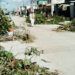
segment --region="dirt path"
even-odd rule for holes
[[[9,47],[10,49],[12,45],[14,48],[13,47],[12,51],[14,54],[18,52],[20,52],[18,53],[24,52],[25,48],[25,47],[30,46],[38,47],[39,48],[44,50],[44,55],[42,55],[43,58],[47,58],[45,59],[51,62],[50,63],[51,67],[55,67],[55,68],[60,70],[63,74],[64,75],[75,75],[75,57],[74,59],[75,55],[75,33],[69,32],[56,32],[52,31],[52,29],[58,27],[55,25],[37,25],[33,27],[28,27],[28,30],[29,28],[31,34],[35,36],[36,38],[33,43],[25,44],[27,43],[21,43],[17,41],[2,43],[1,43],[5,48],[9,50]],[[19,17],[15,17],[13,18],[15,21],[16,25],[20,26],[18,25],[22,24],[23,26],[24,19]],[[20,57],[23,58],[23,54],[21,54]],[[40,64],[42,64],[41,62]]]
[[[38,26],[34,26],[33,28],[29,28],[31,33],[35,35],[37,38],[34,43],[35,46],[36,44],[36,46],[41,48],[45,50],[44,53],[45,53],[44,58],[45,58],[50,61],[51,61],[51,63],[55,64],[55,67],[59,68],[62,72],[63,70],[63,75],[74,75],[75,73],[75,57],[74,59],[75,55],[75,33],[69,32],[55,32],[51,30],[57,26],[51,26],[53,25],[47,26],[48,25],[40,26],[36,25]]]

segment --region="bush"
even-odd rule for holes
[[[38,24],[46,24],[44,23],[51,24],[59,24],[59,22],[61,22],[65,21],[65,17],[61,16],[55,15],[52,17],[50,17],[49,21],[46,20],[48,20],[44,15],[39,13],[40,14],[36,14],[35,23]],[[66,18],[66,20],[67,20],[67,19]]]
[[[72,26],[75,26],[75,20],[74,18],[71,22]]]
[[[49,69],[48,68],[40,67],[40,66],[35,63],[37,62],[33,62],[33,63],[28,59],[23,60],[21,59],[15,59],[15,58],[12,53],[7,51],[1,50],[0,51],[0,75],[58,75],[58,72],[49,72]],[[36,53],[37,49],[36,51],[34,48],[31,48],[35,50],[29,50],[32,51],[34,53]]]
[[[71,31],[75,31],[75,20],[74,18],[71,22],[71,26],[70,29]]]
[[[59,24],[59,22],[62,22],[66,20],[66,21],[70,19],[62,16],[55,15],[53,16],[54,17],[50,16],[48,18],[42,13],[36,12],[35,15],[35,24],[46,24],[44,23],[49,24]],[[26,19],[26,22],[30,23],[30,20],[28,16]]]
[[[26,18],[26,22],[29,23],[30,23],[30,19],[28,15]]]
[[[46,18],[41,14],[36,13],[35,16],[35,24],[45,24]],[[29,23],[30,23],[29,15],[26,19],[26,22]]]
[[[10,26],[12,26],[10,23],[10,21],[8,17],[6,17],[2,9],[0,7],[0,35],[6,34]]]
[[[57,29],[57,31],[65,30],[66,31],[75,31],[75,19],[71,20],[73,21],[67,21],[63,22],[63,25],[59,26]]]
[[[65,17],[56,15],[54,15],[54,16],[50,18],[53,19],[49,21],[49,24],[59,24],[59,22],[61,22],[65,21]]]
[[[35,17],[35,23],[38,24],[45,24],[46,20],[45,16],[42,14],[36,14]]]

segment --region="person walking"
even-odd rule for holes
[[[31,27],[32,26],[34,26],[35,19],[35,15],[34,12],[31,11],[29,16],[30,16]]]

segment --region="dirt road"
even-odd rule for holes
[[[28,27],[28,30],[29,28],[31,34],[35,36],[36,38],[33,43],[27,43],[29,44],[23,43],[21,43],[17,41],[2,43],[0,44],[2,45],[7,49],[9,50],[11,47],[12,46],[14,47],[12,51],[14,53],[20,52],[24,52],[25,48],[25,47],[29,46],[33,46],[44,50],[44,55],[42,55],[42,57],[49,61],[50,61],[50,65],[51,65],[57,69],[59,69],[63,74],[64,75],[75,75],[75,33],[73,32],[56,32],[51,30],[57,27],[56,25],[36,25],[33,27]],[[13,18],[15,21],[16,25],[18,25],[23,24],[24,20],[23,18],[17,17],[13,17]],[[23,57],[23,53],[22,56],[20,55],[22,59]]]
[[[51,26],[53,25],[47,26],[48,25],[37,26],[39,25],[32,27],[34,28],[29,28],[31,33],[35,35],[36,37],[36,41],[35,39],[34,45],[43,49],[45,54],[44,57],[45,58],[50,61],[51,61],[52,64],[55,64],[55,68],[56,67],[62,71],[63,75],[74,75],[75,73],[75,57],[74,59],[75,55],[75,33],[69,32],[56,32],[51,30],[56,27],[55,25]]]

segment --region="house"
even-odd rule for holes
[[[66,11],[65,15],[69,16],[67,17],[74,18],[75,16],[75,0],[66,0],[62,3],[60,4],[64,5],[62,6],[67,8]]]
[[[51,8],[51,14],[53,17],[54,13],[54,12],[58,13],[58,10],[62,10],[57,6],[62,6],[60,7],[64,10],[61,12],[62,15],[73,18],[75,17],[75,0],[37,0],[37,4],[40,5],[40,4],[43,5],[47,5],[45,6],[49,5]],[[60,15],[60,12],[59,13]]]
[[[40,4],[43,5],[50,6],[51,8],[51,14],[53,17],[54,9],[56,4],[60,4],[65,2],[65,0],[37,0],[37,4],[40,5]]]
[[[75,0],[54,0],[54,1],[52,0],[52,2],[51,3],[54,4],[54,8],[52,8],[52,15],[55,9],[57,11],[58,10],[58,7],[56,5],[58,5],[60,4],[63,5],[63,7],[67,7],[67,10],[65,14],[69,17],[71,18],[74,18],[75,17]],[[55,2],[55,1],[57,1]],[[59,1],[59,2],[58,2]]]

